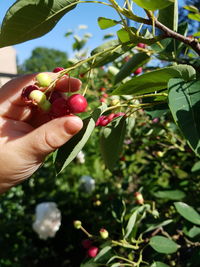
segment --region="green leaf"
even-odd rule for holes
[[[196,162],[193,166],[191,170],[192,172],[196,172],[200,171],[200,161]]]
[[[192,5],[187,5],[182,7],[189,11],[197,13],[199,12],[198,8]]]
[[[130,32],[126,31],[127,30],[123,28],[117,31],[117,35],[119,39],[122,43],[125,43],[130,42],[131,38],[129,33]]]
[[[103,159],[107,168],[111,171],[112,171],[116,163],[116,162],[119,158],[120,153],[122,148],[123,142],[125,136],[126,130],[126,119],[123,115],[123,117],[116,119],[111,125],[106,127],[101,131],[100,136],[100,148]]]
[[[187,220],[195,224],[200,225],[200,214],[196,211],[195,211],[193,207],[190,206],[185,203],[181,202],[175,202],[174,204],[178,213]]]
[[[196,14],[198,13],[194,14],[190,13],[189,15],[188,13],[188,18],[191,18],[189,19],[200,21],[200,14]]]
[[[164,221],[158,224],[154,224],[149,226],[144,232],[145,233],[152,231],[156,229],[167,225],[173,222],[174,221],[170,219],[165,221]]]
[[[104,104],[102,106],[95,110],[90,117],[84,120],[83,121],[83,127],[79,133],[78,133],[73,137],[64,145],[55,152],[54,153],[53,157],[56,170],[57,174],[58,174],[66,168],[69,163],[73,160],[87,142],[95,127],[95,123],[98,118],[102,112],[105,108]]]
[[[170,239],[162,236],[157,235],[157,236],[152,237],[149,244],[153,249],[159,253],[170,254],[175,253],[178,249],[180,246]]]
[[[179,190],[167,190],[163,191],[158,191],[153,194],[158,198],[162,198],[172,200],[181,200],[185,197],[185,193],[183,191]]]
[[[158,261],[154,262],[150,267],[168,267],[170,266],[162,262]]]
[[[170,79],[173,78],[179,77],[184,79],[185,80],[190,80],[195,78],[196,73],[194,68],[190,66],[186,65],[180,65],[176,66],[173,66],[164,68],[143,74],[143,75],[133,77],[132,79],[125,83],[121,85],[112,92],[112,95],[132,95],[130,94],[138,95],[147,93],[151,93],[163,89],[167,88],[167,84]]]
[[[69,0],[49,1],[31,0],[27,1],[25,0],[21,0],[15,2],[10,8],[7,12],[4,18],[1,29],[0,36],[0,47],[12,45],[27,41],[41,36],[49,32],[65,14],[76,7],[77,0]]]
[[[193,238],[199,235],[200,235],[200,227],[194,226],[193,226],[189,231],[185,233],[185,234],[191,238]]]
[[[158,20],[163,24],[169,28],[175,31],[177,31],[178,27],[178,0],[174,0],[174,3],[165,8],[161,9],[159,12]],[[169,18],[170,16],[170,20]]]
[[[115,81],[113,82],[117,83],[121,81],[126,77],[132,73],[138,68],[143,66],[145,64],[150,60],[150,56],[143,52],[142,53],[138,53],[134,55],[133,56],[128,62],[126,62],[115,77]]]
[[[102,260],[106,260],[105,259],[108,255],[108,254],[112,248],[111,246],[105,246],[105,247],[101,249],[97,255],[94,260],[94,262],[98,262]]]
[[[188,143],[193,150],[197,155],[200,155],[200,123],[199,119],[200,107],[200,81],[196,80],[187,82],[181,79],[171,79],[168,84],[169,92],[168,99],[169,97],[169,107],[172,113],[174,120],[182,132]]]
[[[98,20],[98,24],[101,29],[106,29],[114,26],[120,23],[120,22],[115,20],[102,17],[99,17]]]
[[[173,2],[174,4],[174,0],[133,0],[133,2],[134,2],[139,6],[145,9],[154,11],[155,10],[164,8],[172,4]]]
[[[128,238],[128,237],[131,233],[135,225],[138,213],[138,210],[135,210],[129,219],[127,226],[126,227],[124,239],[125,237],[125,239]]]

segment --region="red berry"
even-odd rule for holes
[[[106,118],[102,120],[99,125],[102,126],[107,126],[107,125],[110,121]]]
[[[96,122],[96,126],[101,126],[101,121],[105,118],[107,117],[103,115],[99,117]]]
[[[141,48],[145,48],[146,46],[146,44],[142,43],[138,43],[138,45],[137,46]]]
[[[99,250],[98,247],[92,246],[88,249],[87,253],[88,255],[88,256],[92,258],[96,257],[96,255],[97,255]]]
[[[101,87],[100,90],[102,92],[106,91],[106,88],[105,87]]]
[[[115,114],[113,115],[115,115],[114,118],[122,116],[125,116],[125,113],[123,112],[119,112]]]
[[[108,115],[107,118],[109,121],[110,123],[112,121],[115,116],[115,115],[116,114],[112,113]]]
[[[87,107],[88,104],[87,101],[84,96],[83,96],[79,94],[73,94],[75,95],[71,95],[67,100],[67,104],[68,108],[69,109],[71,113],[81,113],[85,111]]]
[[[58,117],[64,116],[70,114],[67,104],[67,100],[66,99],[61,97],[62,98],[57,98],[52,104],[52,106],[50,112],[51,116],[55,118]]]
[[[92,245],[92,241],[88,239],[82,241],[82,245],[85,249],[89,249]]]
[[[124,156],[123,155],[120,159],[121,161],[125,161],[126,160]]]
[[[134,71],[135,76],[136,75],[140,75],[138,74],[142,73],[142,67],[140,67]]]
[[[101,99],[100,97],[100,102],[105,102],[103,103],[107,102],[106,98],[102,97]]]
[[[21,95],[22,99],[28,104],[33,102],[32,101],[29,97],[30,93],[34,90],[39,90],[39,88],[35,85],[28,85],[30,86],[26,86],[25,89],[24,87]]]
[[[61,71],[65,69],[61,67],[57,67],[55,68],[54,68],[53,72],[56,73]]]
[[[109,97],[108,96],[108,94],[104,93],[103,96],[105,98]]]
[[[49,98],[50,103],[52,103],[57,99],[63,97],[61,93],[57,91],[52,91],[54,92],[50,92],[47,96],[48,100]]]

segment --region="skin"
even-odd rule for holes
[[[79,132],[83,125],[82,120],[76,116],[65,116],[51,120],[47,115],[25,104],[21,97],[22,89],[26,86],[34,83],[34,78],[37,74],[29,74],[12,80],[5,84],[0,90],[0,194],[4,193],[12,187],[22,182],[33,174],[41,165],[44,161],[46,156],[64,144],[78,132]],[[74,90],[79,90],[81,86],[81,81],[75,78],[69,78],[67,85]],[[49,73],[54,79],[57,74],[53,73]]]

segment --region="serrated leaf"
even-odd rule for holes
[[[65,144],[56,151],[53,156],[55,166],[57,174],[58,174],[66,168],[69,163],[73,160],[83,147],[88,140],[93,131],[95,127],[95,122],[106,107],[107,106],[103,105],[102,106],[96,109],[90,117],[84,120],[83,121],[83,127],[79,133],[78,133],[74,136]]]
[[[99,17],[98,20],[98,24],[101,29],[106,29],[114,26],[120,23],[120,22],[115,20],[102,17]]]
[[[165,8],[160,10],[159,13],[158,20],[163,24],[169,28],[175,31],[177,31],[178,27],[178,0],[174,0],[174,3]],[[170,16],[170,20],[169,18]]]
[[[100,148],[103,159],[107,168],[111,171],[112,171],[114,167],[116,162],[119,158],[120,153],[122,148],[123,142],[125,136],[126,130],[126,120],[125,116],[123,116],[112,123],[112,125],[108,126],[103,129],[102,130],[100,134]]]
[[[149,244],[153,249],[159,253],[170,254],[175,253],[178,249],[180,246],[170,239],[162,236],[161,236],[158,235],[151,238]]]
[[[154,262],[150,267],[170,267],[170,266],[162,262],[158,261]]]
[[[126,62],[120,70],[115,77],[115,81],[114,82],[115,84],[121,81],[126,77],[132,73],[138,68],[143,66],[145,64],[150,60],[150,56],[146,53],[142,52],[143,53],[138,53],[134,55],[133,56],[128,62]]]
[[[190,66],[186,65],[180,65],[176,66],[173,66],[164,68],[143,74],[143,75],[133,77],[132,79],[125,83],[121,85],[112,92],[112,95],[129,95],[133,94],[136,95],[155,92],[156,91],[167,88],[167,84],[170,79],[173,78],[179,77],[185,79],[186,81],[189,80],[194,79],[196,75],[196,72],[194,68]]]
[[[10,8],[7,12],[4,18],[1,29],[0,36],[0,47],[3,47],[16,44],[30,40],[41,36],[49,32],[65,14],[76,7],[77,0],[69,0],[49,1],[31,0],[27,1],[25,0],[21,0],[15,2]]]
[[[172,200],[181,200],[186,196],[184,192],[180,190],[166,190],[162,191],[158,191],[153,194],[158,198],[162,198]]]
[[[165,221],[164,221],[158,224],[154,224],[148,227],[144,232],[145,233],[152,231],[156,229],[167,225],[173,222],[174,221],[170,219]]]
[[[200,81],[196,80],[187,82],[181,79],[171,79],[168,84],[169,92],[168,99],[169,97],[169,107],[173,116],[174,120],[180,129],[187,141],[190,146],[197,155],[200,155],[200,124],[199,120],[200,106]]]
[[[134,2],[139,6],[145,9],[154,11],[155,10],[164,8],[170,5],[175,1],[173,0],[133,0],[133,2]]]
[[[200,214],[192,207],[183,202],[175,202],[174,204],[178,213],[187,220],[195,224],[200,225]]]

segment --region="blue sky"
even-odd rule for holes
[[[72,37],[68,38],[64,37],[65,33],[70,29],[74,31],[80,35],[87,32],[92,34],[87,46],[90,50],[94,48],[102,43],[103,36],[107,33],[114,33],[115,28],[105,30],[101,30],[98,26],[97,19],[100,16],[119,20],[119,18],[115,11],[111,8],[103,5],[90,3],[90,4],[83,3],[78,5],[77,7],[68,13],[61,19],[53,30],[45,35],[39,38],[20,44],[14,46],[16,50],[19,63],[21,63],[27,58],[31,55],[31,51],[36,47],[41,46],[57,49],[66,52],[70,57],[73,53],[71,48],[73,42]],[[0,1],[0,22],[2,22],[4,16],[7,10],[15,1],[13,0],[7,0],[3,1]],[[78,25],[86,25],[88,26],[87,30],[78,30]],[[142,13],[138,7],[137,12]],[[179,4],[183,0],[179,0]]]

